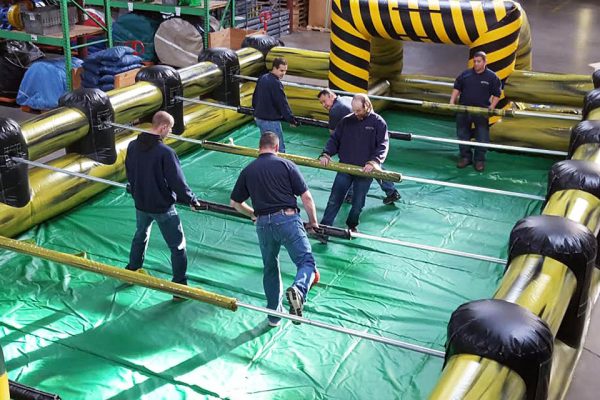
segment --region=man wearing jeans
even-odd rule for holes
[[[173,126],[174,122],[173,117],[164,111],[159,111],[153,116],[151,133],[142,133],[134,140],[129,143],[125,162],[126,172],[130,190],[134,200],[136,209],[136,230],[132,242],[129,261],[126,269],[141,272],[153,221],[157,223],[162,235],[170,250],[173,275],[172,282],[187,285],[187,278],[186,274],[187,266],[186,243],[180,219],[174,206],[175,202],[188,204],[192,207],[199,206],[196,197],[189,188],[186,182],[175,151],[162,142]],[[173,301],[183,300],[175,295]]]
[[[376,169],[380,169],[388,153],[389,138],[386,121],[373,111],[371,102],[366,94],[355,94],[351,104],[353,112],[342,119],[329,139],[320,157],[321,164],[327,166],[334,155],[338,154],[340,162],[360,166],[364,172],[370,172]],[[373,178],[355,176],[346,173],[338,172],[335,178],[321,224],[326,225],[332,225],[350,187],[353,187],[352,206],[345,223],[350,230],[356,232],[360,214],[365,205],[366,197]]]
[[[252,106],[254,110],[254,117],[262,135],[266,132],[272,132],[276,133],[279,139],[279,152],[286,153],[285,148],[281,120],[285,120],[293,126],[298,125],[292,113],[285,94],[281,80],[285,75],[287,71],[287,61],[281,57],[277,57],[273,60],[271,72],[262,75],[257,82],[253,95],[252,102]]]
[[[486,67],[486,53],[479,51],[473,54],[473,68],[465,70],[456,78],[451,96],[450,104],[455,104],[458,97],[460,105],[481,107],[494,110],[501,94],[502,84],[497,75]],[[486,115],[471,114],[464,112],[459,112],[456,117],[457,125],[457,136],[459,140],[470,141],[474,133],[476,141],[482,143],[489,143],[489,121]],[[473,154],[472,146],[464,145],[459,145],[460,157],[456,168],[464,168],[474,162],[475,171],[482,172],[485,168],[485,154],[487,149],[483,147],[476,147]],[[470,129],[474,124],[474,132]]]
[[[352,113],[352,97],[346,96],[337,96],[336,93],[329,89],[322,89],[317,96],[321,104],[329,113],[329,122],[328,122],[330,134],[333,134],[340,121],[346,116]],[[392,205],[396,201],[400,200],[401,196],[399,192],[396,188],[393,182],[376,179],[381,189],[386,195],[382,202],[386,205]],[[345,202],[352,204],[353,190],[351,186],[345,198]]]
[[[267,302],[267,308],[278,311],[282,309],[283,288],[281,279],[278,253],[283,244],[297,269],[294,282],[286,291],[286,296],[290,306],[290,314],[302,316],[303,307],[310,287],[318,282],[319,275],[297,204],[296,196],[300,196],[309,219],[309,227],[318,227],[314,201],[302,175],[295,164],[276,155],[279,149],[279,141],[276,133],[268,132],[261,136],[259,146],[259,157],[248,165],[240,174],[230,197],[232,206],[239,212],[250,217],[255,221],[257,234],[263,261],[263,284]],[[280,317],[268,316],[268,324],[273,327],[280,325]],[[249,197],[252,202],[252,207],[245,202]]]

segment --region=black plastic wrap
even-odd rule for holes
[[[183,87],[178,71],[171,67],[164,65],[157,65],[141,69],[136,76],[136,82],[142,81],[146,81],[151,83],[160,89],[163,95],[163,103],[161,109],[169,113],[174,119],[173,133],[179,135],[183,133],[185,129],[183,118],[183,101],[177,98],[177,96],[183,96]]]
[[[239,78],[235,76],[240,74],[240,66],[239,59],[236,52],[230,49],[224,48],[211,48],[203,50],[198,57],[198,62],[202,62],[209,61],[219,66],[223,74],[223,82],[214,91],[212,95],[215,99],[225,103],[228,105],[236,107],[240,105],[240,101]]]
[[[577,286],[564,317],[556,337],[575,349],[579,344],[582,337],[589,294],[590,283],[596,257],[597,246],[596,239],[586,226],[574,221],[559,216],[541,215],[528,217],[518,221],[511,233],[509,241],[509,264],[512,259],[522,254],[535,254],[550,257],[566,265],[575,275],[577,282]]]
[[[600,121],[592,120],[586,120],[579,123],[574,127],[572,128],[571,132],[568,157],[570,158],[574,153],[580,145],[587,143],[600,143]]]
[[[268,35],[251,35],[246,37],[242,43],[241,48],[251,47],[261,52],[265,57],[272,48],[276,46],[284,46],[283,42],[276,38]]]
[[[0,41],[0,69],[1,73],[0,84],[0,97],[16,98],[19,88],[21,82],[25,73],[32,62],[45,56],[39,49],[39,48],[30,42],[23,42],[10,40]]]
[[[522,377],[526,385],[526,398],[532,400],[547,399],[552,360],[553,342],[553,335],[546,322],[530,311],[518,305],[503,300],[495,299],[473,301],[462,305],[452,314],[448,327],[446,349],[446,363],[452,355],[461,354],[471,354],[494,360],[503,365],[508,367]]]
[[[115,114],[110,99],[106,93],[99,89],[91,88],[82,88],[66,94],[59,99],[59,106],[76,108],[85,114],[89,122],[90,126],[88,133],[84,138],[70,145],[67,149],[68,152],[76,152],[94,160],[106,164],[113,164],[117,158],[117,154],[115,144],[115,129],[107,122],[114,122]]]
[[[23,207],[30,201],[30,192],[28,176],[28,166],[22,163],[18,163],[12,160],[11,157],[19,157],[24,159],[28,159],[28,154],[27,145],[18,123],[11,119],[0,117],[0,202],[15,207]]]
[[[588,117],[590,112],[596,108],[600,107],[600,89],[595,89],[589,92],[588,92],[584,99],[584,104],[582,112],[583,114],[583,118],[585,121]]]

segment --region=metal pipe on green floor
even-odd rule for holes
[[[580,121],[581,117],[577,116],[549,113],[545,113],[522,111],[507,109],[497,109],[491,110],[486,108],[435,102],[386,96],[370,95],[371,99],[388,101],[402,104],[415,105],[427,109],[443,110],[455,112],[466,112],[473,114],[504,117],[505,116],[515,117],[522,116],[568,120]],[[326,87],[283,81],[281,83],[285,86],[316,90],[322,90]],[[259,78],[241,75],[234,75],[240,79],[257,82]],[[343,95],[354,95],[355,93],[346,91],[336,90],[331,91]]]
[[[507,261],[499,258],[443,248],[432,246],[412,243],[391,238],[380,237],[329,226],[320,226],[319,228],[315,228],[321,236],[325,236],[330,235],[334,237],[346,239],[359,238],[379,242],[397,245],[404,247],[419,249],[450,255],[494,263],[504,265]],[[41,163],[24,159],[17,157],[12,157],[13,161],[57,172],[95,182],[126,189],[126,184],[113,181],[48,165]],[[199,200],[200,207],[195,210],[204,210],[216,212],[221,214],[232,215],[240,218],[249,219],[248,217],[238,212],[231,206]],[[189,141],[193,139],[182,138],[178,138],[185,141]],[[139,129],[139,131],[145,132],[149,131]]]
[[[0,236],[0,248],[56,262],[92,272],[115,278],[128,283],[138,285],[168,293],[181,297],[197,300],[234,311],[237,309],[236,299],[231,297],[224,296],[203,290],[199,288],[183,285],[125,269],[126,268],[118,268],[95,261],[90,260],[77,256],[63,253],[40,247],[36,245]]]
[[[561,156],[565,156],[569,153],[563,151],[540,149],[536,149],[525,147],[504,145],[488,143],[483,143],[436,137],[422,135],[418,135],[406,132],[388,131],[390,138],[408,141],[417,140],[456,144],[461,144],[478,147],[526,153]],[[177,96],[177,99],[197,104],[226,109],[239,112],[250,115],[252,109],[245,107],[237,107],[209,101],[186,98]],[[307,125],[328,128],[328,123],[325,121],[311,118],[297,117],[300,123]]]

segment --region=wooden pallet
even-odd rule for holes
[[[330,28],[329,28],[314,26],[307,25],[306,28],[306,30],[313,31],[317,31],[329,33],[331,32]]]

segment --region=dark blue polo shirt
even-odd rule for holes
[[[502,83],[496,74],[487,67],[481,74],[477,74],[473,69],[466,70],[457,77],[453,87],[461,92],[459,102],[460,105],[484,107],[486,108],[490,106],[490,96],[500,97],[502,87]]]
[[[269,72],[261,76],[257,82],[252,99],[252,106],[254,109],[254,117],[265,120],[277,121],[284,120],[293,123],[293,115],[289,106],[281,81],[273,74]]]
[[[235,185],[230,197],[233,201],[241,203],[251,198],[255,216],[266,215],[287,208],[298,209],[296,196],[300,196],[306,192],[308,188],[297,166],[291,161],[279,157],[271,153],[264,153],[242,170]]]
[[[341,120],[346,116],[352,112],[351,101],[352,103],[352,97],[346,96],[338,96],[334,101],[333,105],[329,111],[329,129],[333,131]]]
[[[389,143],[389,136],[386,123],[381,116],[372,112],[361,121],[353,114],[348,115],[342,119],[329,139],[325,147],[323,152],[331,156],[338,154],[341,162],[363,167],[369,161],[375,161],[382,165],[387,155]]]

